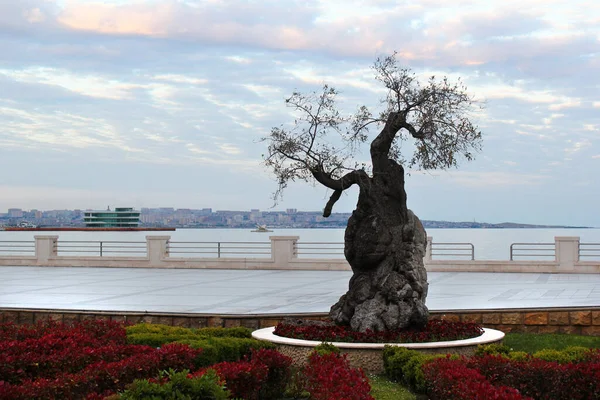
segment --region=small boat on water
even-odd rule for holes
[[[256,229],[251,231],[252,232],[274,232],[266,227],[266,225],[257,225],[257,227]]]

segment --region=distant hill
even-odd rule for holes
[[[544,225],[528,224],[509,222],[497,223],[497,224],[482,222],[461,222],[443,221],[421,220],[425,228],[478,228],[501,229],[530,228],[543,228],[547,229],[552,228],[559,228],[563,229],[567,228],[576,229],[589,229],[593,227],[581,226],[551,225]]]
[[[475,229],[553,229],[593,229],[593,227],[583,226],[553,225],[544,225],[517,223],[513,222],[493,223],[470,221],[470,222],[465,221],[461,222],[448,221],[420,220],[426,229],[437,228],[444,229],[454,228]],[[287,226],[283,224],[274,223],[269,225],[269,227],[282,227],[305,228],[345,228],[347,223],[347,219],[351,214],[333,213],[331,217],[336,216],[336,218],[331,220],[326,219],[321,221],[302,224],[296,224],[293,226]]]

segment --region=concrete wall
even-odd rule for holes
[[[135,323],[152,323],[193,328],[212,327],[233,327],[242,326],[254,329],[274,326],[287,317],[314,319],[327,319],[328,313],[314,313],[287,315],[281,314],[246,315],[173,313],[116,311],[104,312],[65,310],[0,308],[0,323],[31,324],[39,321],[52,320],[63,322],[99,319]],[[431,311],[430,319],[441,319],[453,321],[474,322],[486,327],[500,330],[504,332],[552,333],[575,334],[593,336],[600,336],[600,307],[588,307],[564,308],[459,310],[439,311]]]
[[[298,258],[295,247],[300,237],[294,236],[270,236],[271,246],[270,257],[224,258],[200,258],[176,257],[170,254],[168,244],[171,236],[146,236],[146,255],[138,256],[61,256],[57,254],[59,236],[35,236],[35,256],[0,256],[0,266],[37,266],[60,267],[120,267],[143,268],[199,268],[222,269],[274,269],[297,270],[351,270],[345,259],[324,259]],[[600,261],[579,261],[579,237],[555,237],[555,261],[453,260],[432,260],[431,251],[432,238],[428,238],[428,247],[424,261],[428,271],[437,272],[518,272],[551,273],[600,273]]]

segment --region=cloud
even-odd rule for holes
[[[23,145],[30,148],[34,147],[42,151],[46,146],[56,151],[65,151],[69,148],[78,148],[101,147],[114,149],[127,152],[144,152],[145,150],[138,148],[120,136],[111,124],[101,118],[91,118],[79,115],[58,111],[50,114],[31,111],[5,106],[0,106],[0,118],[5,119],[4,130],[10,134],[0,136],[0,143],[5,146],[17,147]]]
[[[378,53],[400,50],[401,56],[408,60],[432,60],[439,64],[455,64],[475,66],[507,59],[515,56],[527,59],[543,54],[571,51],[577,41],[575,47],[586,46],[587,34],[558,24],[541,4],[530,7],[525,11],[514,3],[495,3],[490,7],[481,7],[470,1],[468,7],[457,8],[456,3],[430,2],[436,6],[428,7],[422,4],[363,1],[344,3],[333,1],[296,1],[283,3],[271,0],[257,3],[234,1],[217,4],[213,2],[195,3],[158,0],[153,2],[111,3],[72,1],[67,3],[55,19],[65,29],[111,35],[129,35],[197,41],[205,43],[254,46],[259,48],[293,50],[314,50],[337,54],[373,57]],[[238,56],[230,56],[230,61],[247,62]],[[398,40],[403,44],[398,50]]]
[[[242,153],[242,150],[239,148],[233,145],[229,144],[222,144],[218,146],[225,154],[232,155],[238,155]]]
[[[199,78],[191,76],[188,76],[180,74],[163,74],[161,75],[157,75],[153,77],[154,80],[165,81],[173,83],[181,84],[194,85],[203,85],[209,82],[204,78]]]
[[[33,0],[21,0],[19,1],[6,1],[0,2],[0,32],[6,32],[32,34],[30,33],[51,29],[57,29],[56,17],[60,9],[55,1]]]
[[[538,174],[532,174],[512,173],[500,171],[485,172],[453,171],[436,174],[445,181],[450,183],[468,187],[485,188],[536,185],[542,185],[549,177]]]
[[[552,114],[546,118],[543,119],[544,125],[549,126],[547,125],[552,125],[554,120],[556,119],[565,117],[565,114],[562,114],[554,113]]]
[[[197,154],[211,154],[211,152],[210,151],[199,148],[197,145],[191,143],[187,143],[186,146],[187,149],[191,152]]]
[[[569,156],[571,156],[575,153],[576,153],[584,149],[589,147],[593,144],[587,139],[582,139],[582,140],[574,142],[571,140],[567,140],[568,143],[572,143],[573,144],[569,147],[564,149],[565,153]]]
[[[572,108],[581,106],[581,101],[573,99],[561,103],[553,104],[549,106],[549,110],[558,111],[559,111],[566,108]]]
[[[72,182],[73,187],[60,187],[45,185],[28,186],[24,185],[0,185],[0,190],[3,194],[3,203],[25,209],[40,209],[44,210],[59,209],[91,209],[104,207],[108,204],[115,205],[125,204],[137,207],[150,206],[157,206],[161,204],[170,204],[169,194],[159,190],[153,191],[150,197],[140,196],[139,192],[122,188],[89,189],[77,187],[78,182]],[[40,207],[40,199],[44,199],[44,204]]]
[[[73,92],[87,96],[100,98],[120,100],[121,99],[131,98],[132,91],[143,86],[112,79],[107,79],[98,75],[82,75],[63,69],[58,69],[43,67],[32,67],[20,70],[14,70],[0,69],[0,74],[19,82],[57,86]]]

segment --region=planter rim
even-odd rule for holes
[[[385,345],[404,347],[412,349],[430,349],[469,346],[498,342],[504,338],[505,334],[498,330],[483,327],[484,333],[478,337],[467,339],[450,341],[419,343],[360,343],[338,342],[328,342],[339,348],[352,349],[383,349]],[[315,341],[289,338],[278,336],[273,333],[276,327],[268,327],[252,332],[252,337],[256,339],[284,345],[310,347],[315,347],[323,342]]]

